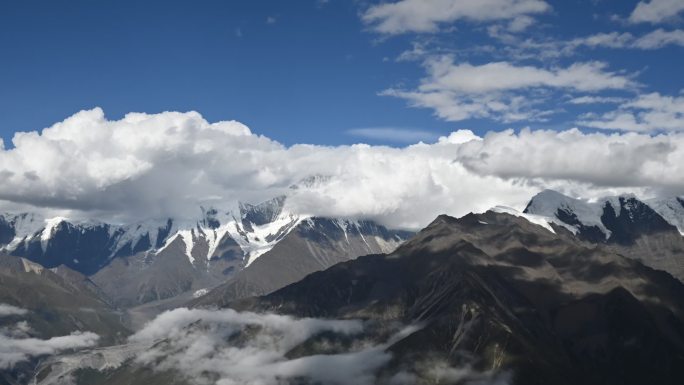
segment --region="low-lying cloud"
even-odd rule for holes
[[[12,305],[1,303],[0,304],[0,317],[8,316],[13,315],[23,315],[29,312],[25,309],[17,307]]]
[[[393,357],[388,348],[404,338],[419,330],[422,326],[382,325],[393,329],[393,334],[384,341],[372,340],[372,326],[357,320],[331,320],[293,317],[274,314],[260,314],[248,312],[237,312],[231,309],[213,310],[180,308],[163,313],[130,338],[130,343],[139,346],[152,346],[141,350],[133,362],[158,371],[171,370],[181,374],[196,384],[210,384],[223,385],[246,384],[275,385],[293,383],[316,383],[336,385],[406,384],[439,383],[480,384],[507,384],[511,376],[506,372],[479,372],[466,365],[460,368],[452,367],[446,361],[430,360],[413,361],[388,373],[383,370]]]
[[[67,350],[78,349],[94,346],[100,337],[96,334],[91,332],[75,332],[65,336],[54,337],[47,339],[42,339],[27,337],[31,330],[29,326],[24,320],[11,327],[0,328],[0,369],[9,369],[13,367],[18,363],[27,361],[34,357],[56,354]],[[29,311],[17,307],[5,304],[0,304],[0,317],[14,315],[24,315]]]
[[[276,385],[292,380],[304,378],[315,383],[336,384],[374,384],[374,371],[388,362],[391,357],[385,350],[388,344],[360,344],[347,352],[335,352],[326,354],[306,353],[292,355],[291,350],[313,337],[324,332],[345,336],[359,335],[363,330],[363,323],[355,320],[328,320],[305,318],[300,319],[274,314],[241,313],[230,309],[222,310],[207,310],[179,308],[162,314],[129,339],[133,343],[149,343],[154,345],[135,359],[137,363],[153,367],[157,370],[173,370],[178,371],[198,384],[249,384]]]
[[[557,131],[532,130],[492,132],[481,138],[466,130],[455,132],[432,143],[421,143],[399,148],[361,144],[349,146],[323,146],[300,144],[288,147],[266,137],[254,134],[245,126],[235,121],[209,123],[197,113],[128,114],[121,120],[107,120],[100,108],[81,112],[40,132],[16,133],[12,148],[0,149],[0,205],[7,209],[59,211],[59,215],[122,222],[173,217],[194,220],[200,215],[200,206],[232,209],[237,201],[256,202],[287,193],[289,209],[302,214],[373,219],[393,227],[420,228],[442,213],[459,216],[472,211],[483,211],[500,204],[522,208],[533,195],[545,187],[589,198],[612,193],[633,192],[638,195],[681,194],[684,190],[684,135],[673,133],[655,136],[631,133],[583,133],[577,130]]]

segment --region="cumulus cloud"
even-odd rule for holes
[[[297,355],[293,357],[290,351],[313,337],[325,332],[341,336],[356,336],[364,330],[364,325],[358,320],[329,320],[306,318],[299,319],[281,315],[238,312],[231,309],[211,310],[179,308],[162,314],[129,339],[133,343],[153,346],[138,356],[136,362],[161,370],[174,369],[198,383],[217,384],[281,384],[285,380],[306,379],[316,383],[335,384],[375,384],[375,370],[387,363],[391,357],[385,350],[390,345],[416,330],[412,328],[402,329],[391,339],[385,343],[377,344],[359,342],[348,351]],[[319,349],[326,350],[326,346],[320,345]]]
[[[0,317],[3,317],[13,315],[23,315],[29,312],[25,309],[17,307],[12,305],[1,303],[0,304]]]
[[[642,23],[646,22],[651,23],[659,23],[676,17],[680,12],[684,11],[684,2],[677,0],[652,0],[648,1],[640,1],[629,17],[629,21],[633,23]]]
[[[584,133],[576,129],[561,132],[525,129],[517,134],[510,130],[486,135],[482,141],[471,141],[461,146],[456,157],[466,168],[478,174],[495,175],[504,178],[517,178],[551,180],[570,180],[598,187],[622,187],[634,189],[645,186],[659,187],[671,191],[683,191],[680,174],[684,158],[684,135],[657,136],[641,135],[635,133],[606,135],[599,133]]]
[[[373,219],[392,227],[420,228],[442,213],[460,216],[471,211],[483,211],[500,204],[523,208],[531,196],[543,188],[553,188],[589,198],[628,190],[638,194],[653,194],[665,191],[683,193],[684,182],[675,176],[682,175],[684,141],[679,133],[656,136],[629,134],[583,134],[579,132],[532,131],[491,133],[482,138],[462,129],[429,144],[417,144],[399,148],[361,144],[350,146],[284,145],[254,133],[238,122],[209,123],[196,113],[130,114],[118,121],[107,120],[100,109],[81,112],[43,131],[16,134],[13,148],[0,151],[0,172],[8,175],[0,186],[0,197],[7,205],[22,204],[59,211],[61,216],[116,221],[173,218],[195,220],[201,215],[200,206],[229,207],[239,201],[254,203],[288,193],[288,209],[302,214]],[[632,101],[633,108],[652,108],[663,101],[657,95]],[[665,110],[677,110],[680,98],[665,99]],[[313,176],[323,176],[318,183],[300,183]],[[656,116],[641,116],[642,121],[656,122]]]
[[[651,93],[637,96],[633,99],[620,104],[617,109],[601,114],[585,114],[578,123],[584,126],[602,129],[614,130],[648,132],[659,131],[672,131],[679,132],[684,131],[684,96],[669,96],[658,93]]]
[[[384,90],[381,94],[406,99],[412,106],[433,109],[440,118],[450,121],[457,121],[473,118],[488,118],[505,122],[525,120],[542,120],[554,111],[535,109],[549,93],[558,90],[566,90],[574,92],[595,92],[605,90],[624,90],[637,86],[629,77],[606,70],[607,64],[599,62],[576,63],[566,68],[542,68],[531,66],[520,66],[507,62],[495,62],[478,65],[467,63],[455,63],[451,56],[441,56],[427,58],[424,63],[427,75],[415,90],[393,89]]]
[[[410,32],[435,32],[439,30],[440,24],[464,20],[475,22],[488,22],[500,20],[511,20],[510,29],[520,31],[532,24],[534,20],[529,16],[547,12],[552,8],[543,0],[482,0],[478,1],[458,0],[401,0],[396,2],[385,3],[372,6],[363,13],[362,20],[376,31],[385,34],[400,34]]]

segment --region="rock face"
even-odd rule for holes
[[[234,299],[263,295],[298,281],[311,273],[328,268],[338,263],[350,260],[362,255],[391,252],[412,234],[404,231],[392,231],[369,221],[336,220],[323,218],[309,218],[301,223],[269,251],[229,280],[195,301],[196,304],[211,304],[222,305]]]
[[[640,260],[645,264],[656,269],[663,270],[684,281],[684,238],[679,227],[684,220],[684,201],[680,198],[661,200],[642,201],[632,196],[609,197],[590,202],[571,198],[547,189],[533,198],[525,209],[526,213],[549,217],[551,221],[568,227],[581,240],[591,243],[603,245],[612,251]]]
[[[324,318],[359,318],[385,325],[394,323],[419,324],[422,328],[388,348],[393,355],[392,361],[377,374],[377,383],[387,381],[400,370],[420,374],[424,362],[447,362],[453,367],[485,372],[509,373],[511,384],[680,384],[684,382],[684,285],[667,274],[647,267],[637,261],[579,241],[573,234],[561,227],[553,233],[524,219],[506,214],[488,212],[458,219],[442,216],[392,254],[367,256],[333,266],[266,296],[233,302],[228,305],[240,310],[269,311],[300,316]],[[367,337],[380,339],[381,327]],[[426,378],[413,383],[430,383]]]

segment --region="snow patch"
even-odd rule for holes
[[[181,238],[185,245],[185,254],[188,258],[191,264],[194,264],[195,259],[192,254],[192,251],[194,247],[193,232],[192,230],[181,230],[176,234]]]
[[[582,200],[569,197],[552,190],[545,190],[532,198],[526,210],[530,214],[539,216],[549,218],[551,222],[561,225],[567,228],[575,234],[579,231],[579,226],[565,223],[558,218],[558,211],[562,210],[570,215],[574,215],[581,224],[588,227],[596,226],[604,233],[607,240],[611,233],[604,225],[601,220],[606,202],[610,203],[618,216],[621,209],[619,201],[619,197],[608,197],[592,202]]]
[[[684,237],[684,197],[674,197],[676,198],[658,199],[652,199],[644,202],[653,210],[664,218],[667,222],[676,227]]]
[[[46,251],[48,243],[53,234],[54,229],[62,222],[66,221],[66,218],[60,217],[54,217],[56,218],[46,219],[45,222],[45,226],[41,234],[41,247],[44,253]]]

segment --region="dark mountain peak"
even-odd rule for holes
[[[609,241],[629,245],[633,244],[641,235],[649,235],[660,232],[678,232],[677,228],[669,223],[660,215],[645,203],[632,196],[618,196],[619,207],[613,207],[613,203],[606,201],[604,207],[603,214],[600,219],[604,225],[610,232]]]
[[[457,218],[450,216],[446,214],[442,214],[437,216],[434,220],[427,225],[425,229],[428,229],[439,226],[447,226],[456,222]]]

